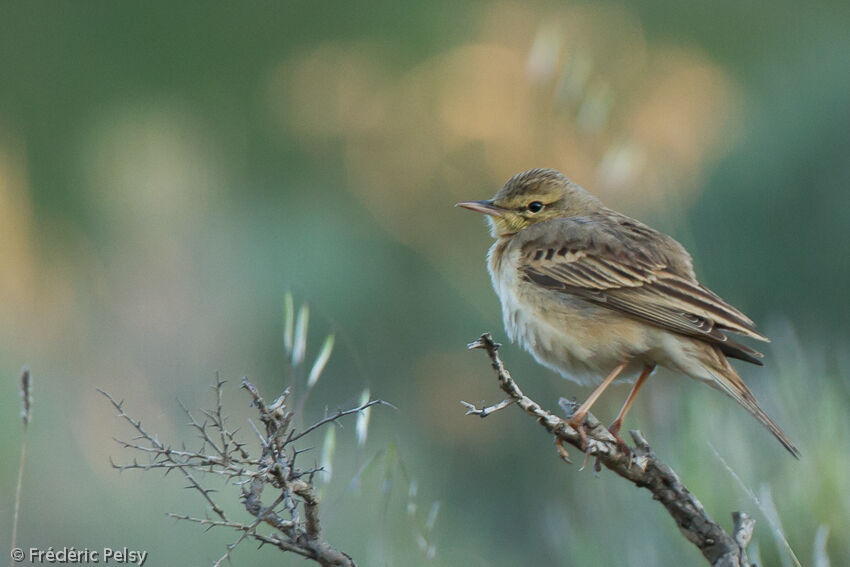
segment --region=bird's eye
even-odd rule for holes
[[[538,201],[534,201],[530,203],[529,203],[527,207],[528,211],[532,213],[536,213],[541,211],[544,207],[545,206],[542,202]]]

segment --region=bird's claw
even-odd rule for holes
[[[581,420],[577,420],[575,417],[566,423],[579,434],[581,441],[580,447],[582,451],[587,452],[589,448],[588,438],[587,433],[585,429],[585,422],[584,417],[586,416],[581,416]]]
[[[565,447],[563,439],[556,435],[555,440],[556,449],[559,456],[562,460],[569,464],[573,464],[569,457],[569,453]]]
[[[620,435],[619,432],[620,427],[615,427],[616,423],[608,428],[609,433],[613,436],[620,451],[627,457],[629,461],[629,465],[635,461],[636,456],[631,448]]]
[[[584,470],[588,463],[591,455],[591,449],[586,428],[587,427],[583,415],[580,422],[574,418],[568,422],[568,425],[578,433],[580,438],[580,448],[585,454],[585,458],[583,463],[579,470],[580,471]]]

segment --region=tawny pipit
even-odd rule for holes
[[[697,281],[690,255],[675,239],[602,205],[601,201],[555,170],[535,169],[515,175],[489,200],[457,203],[462,207],[488,215],[492,236],[497,239],[488,252],[488,269],[502,305],[504,324],[509,337],[527,349],[538,362],[580,383],[599,386],[573,415],[570,424],[581,433],[585,416],[598,397],[619,376],[640,374],[610,430],[622,445],[619,429],[639,389],[657,364],[705,382],[733,398],[764,424],[795,457],[799,453],[790,440],[762,408],[726,358],[735,358],[761,365],[762,353],[728,338],[727,331],[768,342],[767,338],[755,331],[754,322]]]

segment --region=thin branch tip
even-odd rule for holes
[[[499,349],[502,345],[499,343],[494,342],[490,333],[483,333],[479,338],[472,342],[467,345],[467,348],[471,350],[476,349],[483,349],[495,351]]]
[[[460,401],[460,404],[464,406],[467,410],[464,415],[476,415],[482,418],[484,418],[514,403],[514,399],[508,398],[500,402],[491,406],[479,408],[473,404],[464,401]]]

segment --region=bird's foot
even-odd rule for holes
[[[585,422],[585,414],[577,417],[575,416],[569,421],[566,423],[579,434],[580,440],[580,448],[585,454],[585,458],[583,463],[579,470],[580,471],[584,470],[589,462],[591,455],[591,448],[588,437],[587,430],[588,425]],[[597,457],[594,467],[595,472],[599,472],[600,468]]]
[[[580,449],[586,453],[589,449],[588,437],[585,422],[585,415],[578,416],[575,416],[566,423],[579,434],[581,441]]]
[[[557,452],[560,458],[568,464],[572,464],[568,451],[564,445],[564,440],[558,436],[555,436],[555,443]]]
[[[622,425],[615,422],[608,429],[609,433],[613,436],[616,442],[619,449],[629,458],[630,462],[633,460],[634,456],[632,449],[628,446],[624,439],[620,436],[619,431]]]

